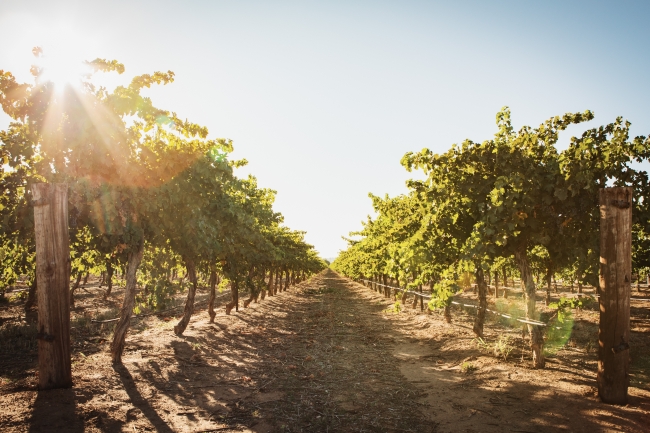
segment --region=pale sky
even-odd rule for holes
[[[597,119],[564,134],[562,143],[587,128],[611,122],[619,115],[632,121],[634,135],[650,135],[650,2],[646,1],[453,1],[204,1],[0,1],[0,27],[4,32],[0,51],[0,67],[28,81],[34,45],[72,60],[117,59],[127,67],[123,82],[136,74],[172,70],[177,74],[175,83],[149,92],[155,104],[208,127],[212,137],[229,137],[235,144],[234,158],[246,158],[250,165],[239,174],[254,173],[261,186],[278,190],[275,209],[283,213],[288,227],[307,231],[307,239],[327,259],[347,247],[341,236],[361,227],[360,223],[372,210],[368,193],[393,195],[405,192],[404,181],[412,176],[398,164],[404,153],[428,147],[441,153],[467,137],[480,142],[493,136],[495,114],[503,105],[511,106],[515,128],[527,124],[536,126],[549,117],[571,111],[594,110]],[[9,120],[2,114],[0,128],[4,128]]]

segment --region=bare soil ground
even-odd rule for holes
[[[197,309],[183,338],[173,335],[174,317],[150,316],[136,322],[128,338],[123,367],[112,368],[107,351],[110,328],[90,322],[90,317],[114,315],[120,292],[105,304],[92,288],[78,300],[73,320],[73,389],[36,392],[35,349],[29,327],[16,319],[19,303],[0,308],[0,416],[0,432],[67,432],[90,431],[113,432],[224,432],[449,432],[648,431],[650,424],[650,392],[647,378],[650,368],[650,337],[646,307],[640,306],[633,324],[632,381],[628,406],[603,405],[595,394],[595,351],[592,344],[597,337],[593,311],[580,311],[565,346],[550,357],[545,370],[532,370],[521,330],[488,317],[485,340],[477,342],[471,330],[472,316],[458,309],[453,311],[453,324],[447,324],[441,315],[407,307],[395,313],[392,300],[328,270],[304,283],[228,316],[221,309],[212,325],[205,310]],[[495,355],[494,344],[501,335],[509,335],[509,356]]]

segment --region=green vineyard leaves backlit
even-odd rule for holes
[[[599,223],[598,190],[607,186],[633,186],[633,265],[638,279],[649,270],[650,192],[647,172],[636,165],[650,158],[650,140],[644,136],[629,138],[630,123],[618,118],[610,124],[589,129],[579,137],[572,137],[567,150],[559,151],[556,146],[559,136],[567,127],[594,119],[593,112],[570,113],[548,119],[536,128],[524,126],[517,132],[512,125],[510,111],[506,106],[496,116],[497,131],[493,138],[480,142],[467,140],[442,154],[435,154],[429,149],[407,153],[400,162],[408,171],[421,170],[427,179],[408,181],[409,193],[393,197],[370,196],[377,216],[364,221],[362,231],[351,233],[348,249],[340,253],[331,268],[351,278],[370,280],[371,284],[388,282],[405,290],[426,291],[430,297],[429,308],[445,308],[445,315],[450,321],[449,306],[455,293],[467,289],[466,276],[472,272],[479,300],[474,328],[477,337],[482,337],[489,280],[504,287],[515,271],[520,277],[524,294],[520,315],[526,318],[535,368],[544,366],[544,336],[539,321],[543,319],[536,305],[536,289],[546,287],[546,305],[550,303],[551,286],[555,275],[572,284],[599,287]],[[555,306],[558,311],[555,321],[561,324],[569,322],[568,309],[578,307],[566,300]],[[550,339],[566,341],[566,326],[556,325]]]

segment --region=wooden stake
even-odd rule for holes
[[[599,357],[597,378],[599,395],[603,403],[626,404],[628,399],[629,373],[629,358],[631,265],[632,187],[606,188],[600,190],[600,313],[599,336]]]
[[[39,183],[31,186],[34,206],[38,316],[38,349],[39,389],[66,388],[72,387],[71,366],[69,291],[70,267],[70,256],[68,222],[68,188],[66,184],[53,184]]]

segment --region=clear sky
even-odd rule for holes
[[[403,182],[411,176],[398,163],[404,153],[428,147],[440,152],[468,137],[479,142],[493,135],[495,114],[504,104],[512,107],[514,126],[537,125],[549,117],[571,111],[594,110],[596,120],[565,133],[562,142],[590,127],[607,123],[622,115],[632,122],[634,135],[650,135],[650,1],[612,1],[377,1],[59,1],[1,0],[0,25],[4,32],[0,49],[0,67],[28,81],[32,46],[76,60],[100,58],[116,59],[126,64],[125,78],[158,70],[176,72],[174,84],[150,91],[155,104],[208,127],[212,136],[234,139],[236,158],[246,158],[250,165],[239,172],[257,175],[260,185],[278,190],[276,209],[284,214],[289,227],[307,231],[307,239],[325,257],[333,257],[347,245],[340,237],[360,228],[360,222],[372,211],[368,193],[394,195],[407,191]],[[6,127],[7,117],[0,117],[0,127]]]

